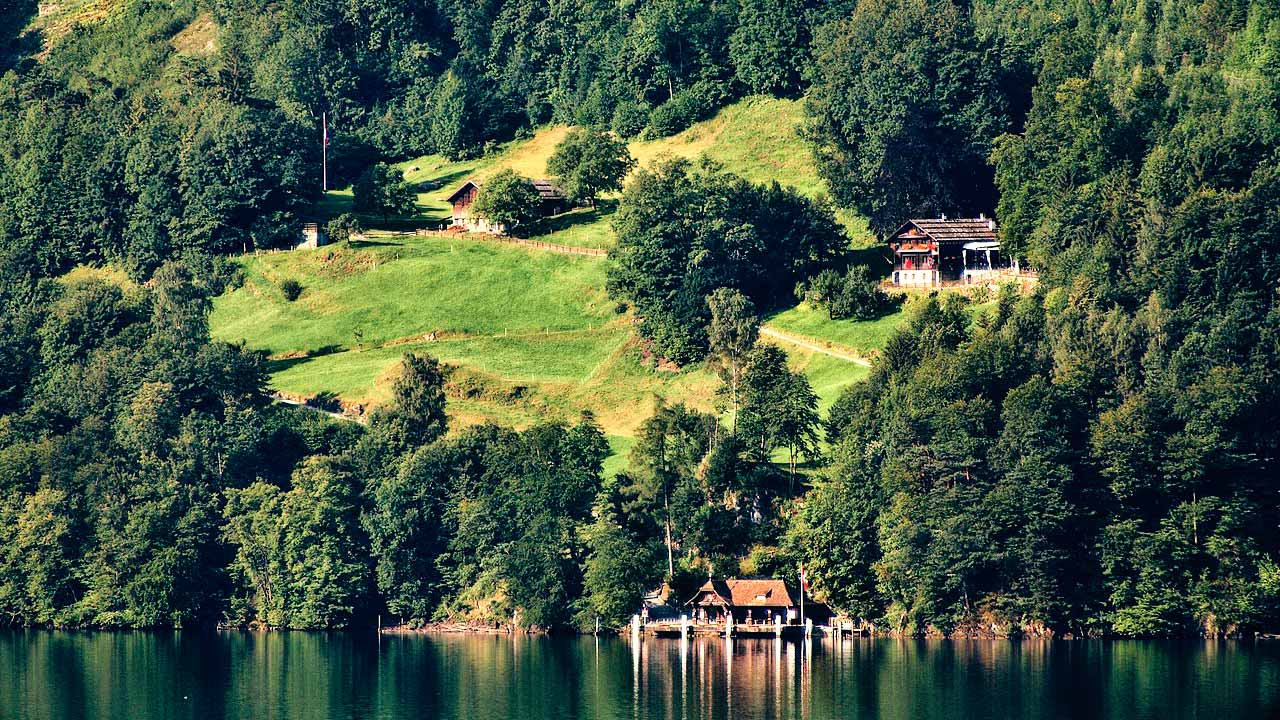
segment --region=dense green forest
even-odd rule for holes
[[[348,627],[382,615],[416,622],[449,617],[556,628],[625,621],[642,593],[666,579],[679,590],[715,574],[811,574],[815,592],[841,610],[901,633],[1235,634],[1277,628],[1280,614],[1280,3],[1272,1],[746,0],[319,2],[312,0],[133,0],[47,44],[26,29],[36,3],[7,0],[0,28],[0,617],[15,625]],[[320,114],[329,118],[333,180],[347,183],[378,162],[429,152],[465,158],[547,122],[596,126],[622,137],[673,133],[749,92],[805,98],[804,138],[832,194],[828,201],[742,181],[711,165],[665,159],[634,174],[618,202],[608,291],[645,317],[638,330],[664,358],[714,367],[723,379],[720,416],[660,403],[640,430],[625,473],[604,476],[608,445],[593,418],[514,429],[450,423],[441,364],[423,355],[406,356],[390,399],[364,426],[268,403],[265,356],[208,337],[210,300],[240,281],[230,252],[287,245],[319,194]],[[862,215],[881,234],[910,217],[995,212],[1005,247],[1040,273],[1032,292],[1006,287],[976,319],[959,294],[923,298],[862,381],[819,418],[813,391],[775,346],[757,343],[758,317],[799,292],[847,285],[849,314],[883,308],[835,218],[836,207]],[[202,17],[216,29],[212,44],[178,41]]]

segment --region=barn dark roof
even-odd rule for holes
[[[555,201],[567,199],[563,190],[550,179],[535,179],[530,182],[538,192],[542,201]],[[448,197],[447,201],[452,203],[471,187],[480,188],[482,183],[468,179]]]
[[[905,236],[910,237],[922,234],[937,242],[955,242],[959,243],[976,242],[999,242],[994,220],[983,218],[959,218],[951,219],[933,218],[931,219],[913,219],[906,222],[894,233],[890,236],[891,240]]]
[[[535,179],[531,182],[537,190],[543,201],[564,200],[566,197],[562,189],[552,181],[548,179]]]

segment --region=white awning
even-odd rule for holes
[[[980,241],[967,243],[963,246],[965,250],[979,251],[996,250],[1000,250],[1000,243],[992,241]]]

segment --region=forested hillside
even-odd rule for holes
[[[69,6],[54,16],[23,0],[7,3],[0,27],[0,602],[0,617],[15,625],[348,627],[385,615],[416,623],[446,617],[553,627],[623,622],[643,591],[666,579],[680,592],[709,573],[793,575],[803,563],[819,595],[843,611],[899,633],[1219,635],[1275,630],[1280,622],[1280,259],[1280,3],[1237,0],[1146,2],[863,0],[368,2],[202,0]],[[213,300],[253,279],[228,254],[289,245],[320,198],[320,116],[328,118],[331,181],[342,187],[376,164],[431,154],[454,160],[496,156],[505,142],[549,123],[594,126],[598,138],[662,138],[751,93],[801,99],[807,115],[796,152],[811,153],[830,196],[742,178],[715,162],[647,157],[618,197],[604,291],[592,313],[552,308],[579,325],[611,312],[633,314],[608,332],[633,333],[654,374],[671,361],[715,375],[714,412],[661,401],[636,429],[626,469],[605,476],[608,443],[597,417],[463,428],[450,418],[450,398],[467,395],[426,346],[407,349],[366,427],[268,403],[266,354],[209,337]],[[996,214],[1004,247],[1040,273],[1034,290],[1001,287],[988,307],[954,292],[916,298],[872,361],[871,371],[822,414],[811,380],[759,334],[762,316],[798,321],[797,293],[846,335],[896,311],[835,213],[859,216],[881,236],[912,216]],[[508,346],[489,361],[554,367]],[[281,348],[309,330],[281,324]],[[333,319],[362,344],[356,318]],[[218,302],[252,303],[244,291]]]

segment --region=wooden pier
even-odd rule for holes
[[[812,636],[829,637],[869,636],[872,630],[845,621],[834,625],[816,626],[809,622],[803,625],[798,624],[764,623],[745,624],[697,622],[684,618],[677,620],[645,621],[635,615],[631,627],[632,634],[655,637],[674,638],[702,636],[757,638],[770,638],[799,639]]]

